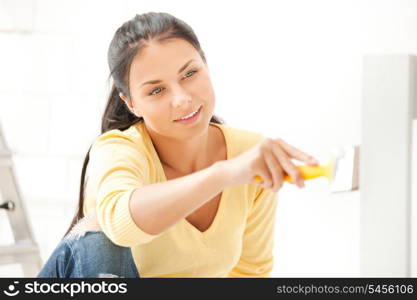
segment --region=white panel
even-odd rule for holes
[[[412,200],[411,208],[412,206],[411,223],[411,227],[412,225],[411,232],[411,277],[417,277],[417,154],[417,120],[415,119],[413,120],[412,147],[412,168],[411,193],[412,197],[411,202]],[[417,107],[417,105],[414,106]]]
[[[410,276],[411,270],[411,183],[411,122],[413,113],[414,89],[416,58],[411,56],[403,55],[367,55],[364,60],[363,77],[362,133],[361,152],[360,180],[361,192],[361,228],[360,245],[361,277],[383,277],[387,276],[398,277]]]

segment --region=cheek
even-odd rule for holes
[[[209,77],[207,73],[204,73],[199,79],[197,84],[199,87],[200,91],[204,92],[206,94],[211,94],[213,89],[210,78]]]
[[[153,119],[151,120],[156,123],[160,123],[165,121],[169,122],[170,116],[170,111],[169,102],[167,101],[161,101],[159,98],[159,102],[157,102],[152,105],[148,107],[146,113],[149,119]]]
[[[141,107],[139,108],[142,116],[147,123],[151,124],[151,123],[157,126],[164,120],[168,120],[169,122],[169,108],[164,106],[166,106],[166,101],[161,101],[160,99],[150,100],[145,99],[142,103]]]
[[[197,83],[193,88],[193,96],[197,99],[201,99],[207,107],[208,106],[214,106],[215,98],[214,90],[210,80],[208,76],[204,74],[201,74],[205,76],[200,77]]]

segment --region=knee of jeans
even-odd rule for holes
[[[102,231],[95,214],[91,214],[84,217],[77,222],[70,231],[65,238],[66,239],[77,239],[81,237],[85,236],[86,233],[91,232],[97,232]]]

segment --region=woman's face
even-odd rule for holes
[[[203,134],[208,128],[215,106],[215,97],[208,70],[206,65],[195,48],[184,40],[178,38],[164,41],[162,43],[150,42],[133,60],[130,71],[129,80],[132,104],[122,94],[121,96],[135,115],[143,118],[148,129],[159,135],[179,139],[189,138],[193,136]],[[200,111],[192,125],[174,121],[197,110],[201,106]]]

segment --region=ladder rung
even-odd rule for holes
[[[12,160],[10,159],[2,159],[0,156],[0,166],[12,166]]]
[[[16,245],[0,246],[0,255],[5,255],[22,254],[37,253],[38,250],[37,245],[33,244],[26,244],[22,245],[14,244]]]
[[[10,151],[0,150],[0,166],[11,166],[12,164],[12,155]]]
[[[9,151],[0,150],[0,158],[3,157],[11,157],[11,152]]]
[[[27,244],[25,245],[18,245],[0,246],[0,265],[15,263],[27,263],[34,260],[39,259],[39,250],[36,245],[32,244]]]

